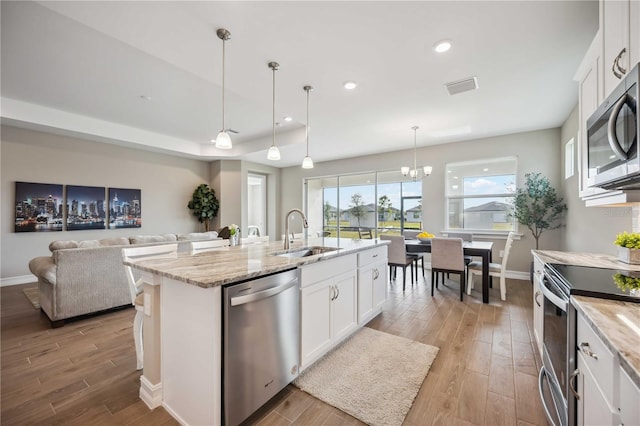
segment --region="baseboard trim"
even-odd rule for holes
[[[0,287],[18,285],[37,282],[37,276],[30,274],[28,275],[18,276],[3,278],[0,279]]]
[[[162,383],[152,384],[143,374],[140,378],[141,385],[139,395],[140,399],[152,410],[162,405]]]
[[[507,278],[519,280],[530,281],[530,273],[528,272],[507,270],[505,276]]]

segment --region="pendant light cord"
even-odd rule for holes
[[[307,86],[306,88],[307,96],[307,101],[306,122],[306,156],[309,157],[309,93],[311,89],[311,88]]]
[[[225,130],[225,51],[226,41],[223,37],[222,59],[222,130],[220,131],[224,132]]]
[[[273,98],[272,119],[272,146],[275,146],[275,102],[276,92],[275,87],[276,83],[275,76],[276,70],[276,66],[272,67],[273,75]]]

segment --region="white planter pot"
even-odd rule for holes
[[[623,247],[618,247],[618,259],[623,262],[630,264],[635,264],[640,265],[640,249],[631,249]]]

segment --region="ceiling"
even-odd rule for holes
[[[577,103],[577,83],[571,79],[598,27],[598,1],[463,1],[247,2],[154,2],[56,2],[2,1],[1,58],[2,123],[205,160],[228,158],[241,159],[282,167],[300,164],[305,153],[306,94],[302,86],[311,85],[309,116],[309,154],[316,162],[412,148],[415,139],[411,126],[418,125],[417,146],[423,146],[561,126]],[[235,147],[231,151],[217,150],[210,141],[222,128],[222,42],[215,33],[222,26],[232,33],[226,45],[225,126],[239,132],[231,135]],[[276,61],[281,65],[276,75],[276,142],[283,156],[279,163],[265,160],[272,136],[272,74],[267,62]],[[443,84],[475,76],[479,89],[450,96]],[[441,39],[450,39],[454,45],[448,53],[435,53],[431,47]],[[348,79],[359,83],[351,92],[342,87]],[[294,118],[284,123],[284,115]]]

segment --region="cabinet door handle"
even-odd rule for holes
[[[335,299],[335,286],[331,286],[330,289],[330,301],[336,300]]]
[[[620,61],[622,58],[622,57],[626,52],[626,48],[623,48],[620,52],[617,57],[616,64],[617,69],[619,70],[622,75],[626,74],[627,70],[620,65]]]
[[[378,257],[378,254],[375,254],[371,257],[375,258]]]
[[[598,358],[597,354],[594,352],[590,350],[590,346],[588,342],[582,342],[579,346],[579,350],[584,353],[584,354],[593,358],[597,360]]]
[[[577,400],[580,400],[580,394],[575,390],[574,385],[574,379],[580,374],[580,370],[576,369],[572,374],[569,379],[568,383],[570,389]]]
[[[336,295],[334,300],[338,299],[338,298],[340,294],[339,288],[336,286],[335,285]]]
[[[534,296],[534,300],[538,307],[540,307],[542,306],[538,300],[538,296],[542,293],[540,291],[536,291],[536,292]]]
[[[373,271],[373,280],[374,280],[378,279],[379,275],[379,272],[377,268],[376,267]]]

